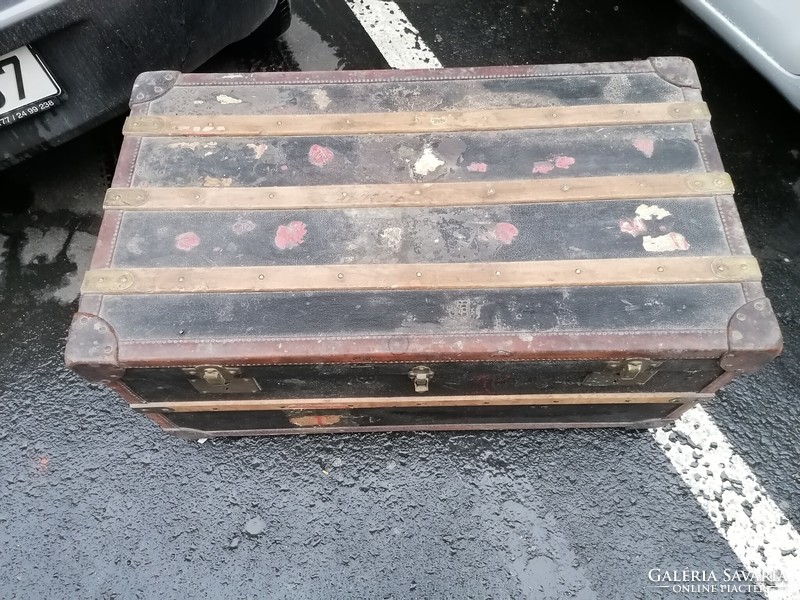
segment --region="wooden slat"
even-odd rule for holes
[[[374,408],[398,408],[489,405],[493,406],[602,404],[647,403],[682,403],[712,398],[714,394],[672,393],[632,393],[598,394],[581,393],[575,394],[470,395],[456,396],[426,396],[326,398],[280,399],[255,399],[243,400],[234,398],[222,400],[168,402],[158,402],[131,404],[132,409],[148,412],[223,412],[269,410],[340,410]]]
[[[309,265],[291,266],[175,268],[98,269],[86,272],[81,292],[113,294],[350,290],[482,289],[616,285],[645,285],[759,281],[761,276],[757,261],[751,256],[727,256],[723,257],[670,257],[514,262],[470,263],[380,264]]]
[[[219,211],[394,207],[455,206],[613,200],[640,198],[691,197],[733,193],[733,185],[728,173],[711,173],[614,176],[416,184],[340,185],[242,188],[111,188],[106,194],[104,207],[108,209],[188,211]]]
[[[703,102],[617,104],[431,112],[403,112],[293,115],[129,116],[122,131],[125,135],[154,136],[303,136],[408,133],[440,131],[476,131],[565,127],[631,125],[637,124],[681,122],[710,119],[707,105]]]

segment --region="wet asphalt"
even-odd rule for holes
[[[201,444],[168,437],[109,392],[87,384],[63,367],[64,341],[82,271],[86,268],[99,222],[102,197],[111,172],[120,123],[115,122],[0,176],[0,547],[0,598],[604,598],[703,598],[651,588],[649,569],[735,569],[741,566],[648,432],[607,430],[321,436],[214,440]],[[723,159],[736,184],[739,210],[785,336],[785,354],[760,373],[740,380],[725,389],[708,410],[795,526],[800,526],[800,448],[798,432],[800,377],[800,269],[800,117],[743,61],[677,5],[615,0],[528,3],[471,1],[399,3],[445,66],[621,60],[673,54],[689,56],[698,66]],[[382,68],[387,64],[341,0],[296,1],[296,23],[281,41],[248,40],[226,50],[203,67],[208,71]],[[713,595],[717,598],[758,598],[758,594]]]

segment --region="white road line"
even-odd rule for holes
[[[398,5],[391,0],[346,0],[348,5],[391,67],[399,69],[441,68],[441,64],[430,49],[421,38],[417,29],[413,27]]]
[[[775,587],[764,586],[764,595],[770,600],[787,600],[800,598],[800,537],[782,511],[768,495],[744,460],[734,451],[724,435],[704,409],[698,406],[690,410],[672,426],[653,430],[654,437],[721,535],[726,539],[744,567],[760,580],[777,578]]]
[[[652,430],[654,437],[719,532],[727,541],[745,568],[758,580],[784,578],[784,582],[777,581],[774,587],[765,587],[763,594],[770,600],[800,600],[800,537],[782,511],[758,482],[753,472],[741,457],[735,453],[724,435],[704,409],[696,406],[670,427]],[[373,0],[345,0],[392,68],[402,69],[438,67],[442,65],[398,6],[393,1]]]

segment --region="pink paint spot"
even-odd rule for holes
[[[555,168],[554,164],[550,161],[534,161],[532,172],[535,173],[543,173],[541,174],[547,173],[551,171]]]
[[[467,168],[468,171],[473,172],[487,172],[487,167],[486,163],[478,162],[472,162]]]
[[[175,237],[175,244],[176,248],[183,251],[190,251],[200,244],[200,238],[193,232],[185,232]]]
[[[649,138],[638,138],[633,141],[633,146],[648,158],[651,158],[654,152],[654,140]]]
[[[518,235],[518,229],[513,224],[505,222],[501,222],[496,224],[492,232],[493,237],[498,241],[504,244],[511,244],[516,236]]]
[[[307,231],[306,226],[302,221],[293,221],[285,225],[279,226],[276,232],[274,243],[281,250],[293,248],[303,243]]]
[[[281,171],[286,171],[288,170],[288,166],[284,164],[285,165],[281,165],[280,168]]]
[[[256,224],[251,221],[240,218],[231,226],[232,231],[237,235],[242,235],[246,233],[251,232],[256,228]]]
[[[315,144],[310,147],[308,155],[309,162],[313,165],[320,167],[324,166],[334,159],[334,152],[329,148],[316,144]]]
[[[560,169],[567,169],[571,166],[575,164],[575,160],[573,157],[565,156],[556,156],[554,159],[555,166]]]
[[[627,233],[634,237],[637,237],[647,232],[647,226],[643,219],[639,217],[636,217],[632,219],[624,219],[619,221],[620,231],[623,233]]]
[[[35,460],[35,464],[37,472],[42,474],[47,472],[49,468],[49,458],[45,455],[41,455]]]

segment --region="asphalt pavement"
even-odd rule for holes
[[[63,366],[65,336],[100,221],[102,199],[111,174],[121,123],[117,121],[0,176],[0,598],[704,598],[761,598],[758,590],[708,593],[656,586],[651,572],[746,570],[724,532],[716,527],[652,434],[646,431],[594,430],[469,433],[377,434],[210,440],[202,444],[168,437],[111,393],[86,383]],[[661,55],[688,55],[697,65],[723,160],[737,187],[737,204],[785,337],[785,353],[763,371],[730,384],[707,409],[716,424],[796,530],[800,525],[800,308],[800,116],[736,54],[676,4],[616,0],[523,2],[398,2],[422,41],[445,66],[459,66],[629,60]],[[250,40],[228,48],[202,68],[206,71],[293,70],[387,68],[390,63],[344,0],[296,1],[294,26],[280,41]],[[800,548],[781,549],[795,558]]]

